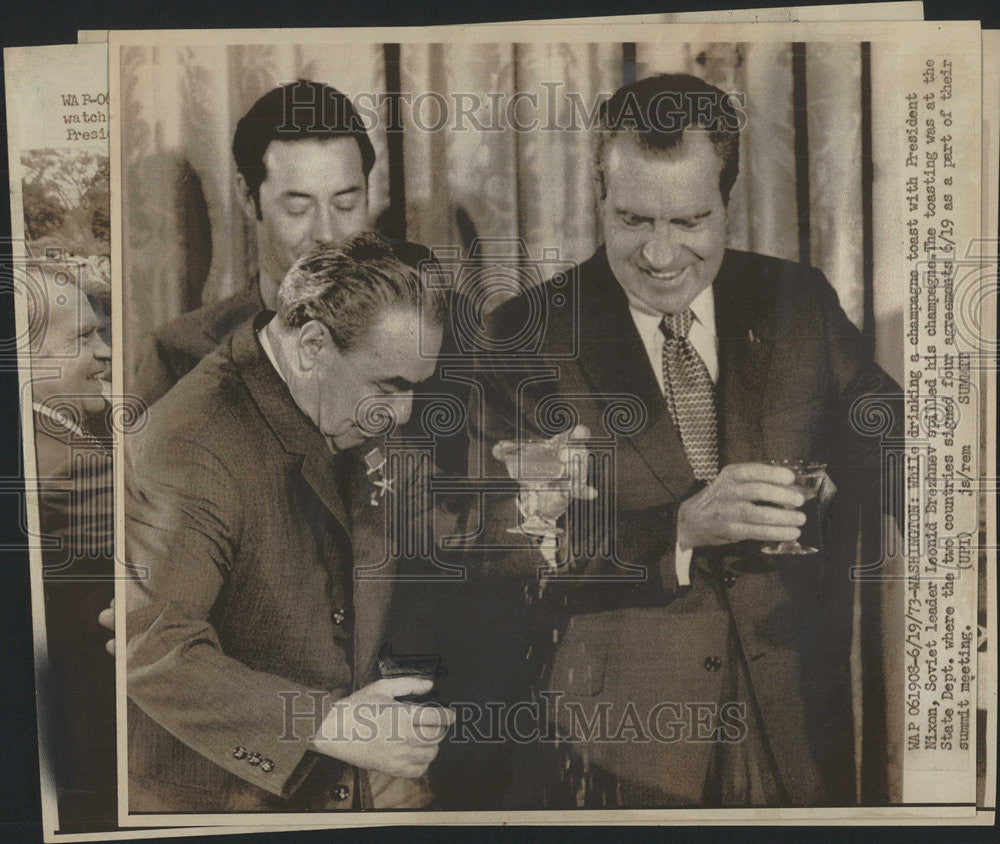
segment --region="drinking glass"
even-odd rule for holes
[[[516,442],[503,441],[494,448],[494,455],[505,464],[510,477],[518,481],[520,486],[518,504],[523,520],[518,526],[507,528],[507,532],[545,537],[558,537],[564,530],[541,515],[540,511],[544,496],[554,494],[566,494],[568,490],[568,472],[566,462],[560,458],[560,453],[565,444],[559,437],[548,440],[526,438]]]
[[[795,474],[794,486],[803,496],[805,500],[800,508],[807,518],[801,527],[800,540],[762,544],[761,553],[768,555],[805,555],[817,553],[821,544],[820,503],[819,494],[825,478],[826,464],[801,461],[771,460],[769,465],[776,465],[791,469]]]

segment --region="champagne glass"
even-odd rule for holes
[[[559,537],[564,531],[540,513],[545,497],[551,495],[568,495],[568,466],[559,456],[566,443],[558,437],[549,440],[525,438],[516,442],[503,441],[494,446],[493,453],[496,458],[503,461],[511,478],[517,480],[520,486],[517,504],[524,520],[519,525],[506,529],[510,533],[543,537]]]
[[[780,466],[790,469],[795,473],[794,488],[802,494],[805,500],[800,509],[805,513],[806,519],[801,528],[801,537],[807,542],[801,542],[797,540],[764,544],[761,548],[761,553],[768,555],[805,555],[818,553],[820,543],[820,508],[819,493],[826,476],[826,464],[802,461],[770,460],[768,464]]]

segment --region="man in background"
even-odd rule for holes
[[[152,332],[129,390],[150,405],[159,400],[181,377],[261,309],[274,311],[277,287],[294,262],[319,244],[337,244],[369,227],[368,179],[377,157],[365,125],[348,97],[328,85],[302,79],[266,92],[237,123],[232,148],[237,170],[236,187],[241,209],[253,227],[258,272],[235,294],[186,313]],[[468,385],[447,381],[438,373],[420,388],[416,413],[406,432],[425,435],[421,417],[430,401],[442,394],[464,403]],[[439,469],[456,474],[463,472],[467,442],[463,431],[438,444],[437,453]],[[434,257],[425,247],[403,241],[391,241],[400,260],[419,270]],[[442,347],[446,352],[455,346],[449,319]]]
[[[116,825],[116,785],[114,666],[104,653],[104,637],[92,619],[113,597],[113,481],[110,434],[106,416],[110,386],[110,350],[101,338],[101,325],[86,294],[77,285],[80,268],[72,263],[38,263],[26,268],[31,289],[27,298],[31,357],[31,398],[33,410],[40,534],[36,539],[42,549],[47,657],[39,680],[49,688],[38,698],[50,707],[43,713],[42,749],[55,775],[60,831],[99,831]]]
[[[364,124],[348,98],[332,87],[304,80],[270,90],[256,102],[237,124],[232,147],[237,169],[236,186],[240,207],[253,226],[258,268],[242,289],[224,299],[204,305],[153,331],[152,342],[140,362],[133,390],[150,405],[161,397],[175,382],[263,307],[274,310],[277,287],[292,263],[319,243],[338,242],[365,229],[368,222],[368,177],[375,162],[375,153]]]

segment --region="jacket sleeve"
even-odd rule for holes
[[[126,473],[126,552],[130,575],[127,587],[127,694],[147,715],[182,742],[226,770],[274,794],[288,797],[309,771],[316,756],[309,752],[310,742],[332,704],[345,690],[323,693],[271,673],[253,669],[225,654],[212,621],[213,607],[233,564],[240,533],[240,492],[223,462],[200,443],[173,439],[141,452]]]
[[[172,363],[170,350],[162,338],[154,333],[144,344],[144,348],[139,353],[139,363],[131,387],[131,392],[143,400],[147,406],[151,405],[168,392],[184,373]]]

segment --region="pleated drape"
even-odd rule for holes
[[[526,261],[555,253],[562,260],[583,261],[599,243],[587,122],[596,104],[629,79],[661,72],[690,72],[740,96],[746,119],[741,150],[741,173],[730,202],[729,245],[793,260],[804,258],[826,272],[851,320],[872,335],[880,361],[896,374],[895,336],[901,304],[892,273],[870,269],[885,266],[894,247],[864,203],[881,190],[879,159],[891,155],[887,115],[873,114],[866,129],[863,118],[862,50],[857,44],[681,43],[665,38],[634,44],[444,44],[270,45],[128,48],[122,52],[124,102],[122,132],[126,301],[126,363],[131,362],[137,333],[238,288],[255,269],[256,258],[249,226],[237,206],[230,146],[236,121],[265,90],[300,77],[329,82],[353,98],[369,124],[378,159],[370,180],[371,221],[390,233],[462,256],[476,237],[514,244]],[[385,95],[401,95],[400,137],[388,142]],[[874,186],[863,177],[865,141],[874,156]],[[876,75],[885,71],[875,50],[872,63]]]

